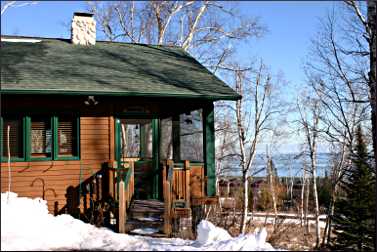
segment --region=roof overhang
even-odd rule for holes
[[[17,94],[28,95],[26,94],[33,95],[71,95],[75,96],[79,95],[90,96],[88,95],[109,96],[115,96],[120,97],[118,96],[129,97],[144,97],[167,98],[193,99],[213,100],[211,101],[224,100],[229,100],[234,101],[238,100],[243,97],[239,95],[237,96],[223,95],[224,96],[218,95],[214,96],[208,95],[198,95],[178,94],[154,93],[142,92],[144,93],[138,92],[114,92],[92,91],[86,90],[78,91],[56,90],[58,89],[50,90],[35,90],[37,89],[30,90],[18,89],[20,90],[12,89],[0,90],[0,94]]]

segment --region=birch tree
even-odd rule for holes
[[[319,212],[318,192],[317,187],[317,149],[319,133],[319,125],[320,111],[319,100],[315,99],[307,98],[301,105],[299,102],[297,107],[299,112],[300,118],[300,123],[303,130],[308,151],[308,154],[310,162],[310,170],[312,179],[313,189],[314,203],[315,207],[314,210],[316,226],[316,246],[318,249],[320,242]],[[307,108],[303,108],[304,105]],[[308,195],[307,198],[308,201]]]
[[[373,86],[373,81],[375,74],[369,67],[370,57],[373,57],[372,47],[375,40],[375,33],[370,22],[368,23],[366,17],[366,6],[364,2],[346,1],[339,6],[339,12],[330,12],[321,22],[320,31],[312,41],[312,50],[306,68],[309,83],[315,92],[317,97],[320,101],[323,112],[320,118],[322,135],[334,148],[336,158],[331,166],[331,197],[330,204],[327,209],[327,217],[325,231],[321,242],[325,246],[330,239],[332,226],[331,219],[334,214],[334,205],[336,201],[339,184],[347,171],[349,158],[353,152],[353,148],[355,141],[356,126],[362,124],[366,129],[366,134],[370,136],[375,145],[375,112],[375,90]]]
[[[35,4],[39,1],[1,1],[1,17],[8,9],[13,8],[17,8],[33,4]]]
[[[241,179],[243,186],[243,195],[242,214],[240,228],[240,233],[245,233],[249,203],[248,201],[249,189],[248,178],[259,171],[254,170],[253,163],[257,153],[257,148],[262,136],[267,132],[272,129],[271,124],[271,120],[278,111],[273,95],[276,87],[272,82],[272,77],[263,63],[260,63],[254,72],[249,69],[242,69],[238,66],[234,67],[235,88],[238,93],[244,97],[236,102],[235,110],[237,137],[239,146],[238,155],[240,161],[241,173]]]
[[[253,38],[260,38],[266,30],[257,17],[248,17],[240,15],[236,3],[230,3],[211,1],[131,1],[124,2],[120,1],[114,2],[88,2],[88,10],[94,13],[100,30],[108,40],[162,45],[173,45],[178,46],[189,52],[203,64],[215,71],[216,66],[226,61],[234,52],[235,45],[240,41],[244,41]]]

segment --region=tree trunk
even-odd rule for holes
[[[273,180],[274,180],[272,172],[272,161],[270,157],[268,157],[267,169],[269,180],[270,189],[272,198],[273,208],[275,217],[274,220],[273,225],[275,226],[277,215],[277,206],[276,201],[275,190]]]
[[[310,227],[308,219],[308,212],[310,191],[310,178],[306,178],[306,185],[305,202],[305,216],[304,216],[306,228],[306,232],[309,233],[310,231]]]
[[[244,201],[242,207],[242,214],[240,230],[241,233],[244,234],[246,230],[247,217],[248,211],[248,184],[246,172],[242,174],[243,190],[243,197]]]
[[[377,23],[376,19],[377,5],[376,1],[368,1],[368,22],[372,32],[369,43],[370,61],[369,84],[371,100],[371,110],[372,130],[373,146],[375,162],[375,168],[377,173],[377,92],[376,69],[377,62],[376,54],[377,56],[376,39],[376,31]],[[377,234],[377,213],[375,216],[375,231]],[[374,248],[377,249],[377,239],[374,239]],[[376,195],[377,193],[377,186],[376,188]],[[377,181],[377,175],[376,178]]]
[[[315,214],[316,232],[316,248],[319,248],[320,242],[320,236],[319,217],[319,207],[318,198],[317,183],[317,179],[316,168],[313,168],[313,190],[315,206]],[[315,166],[315,161],[314,164]]]
[[[301,195],[301,201],[300,205],[301,217],[301,228],[304,224],[304,196],[306,180],[306,171],[304,170],[303,178],[302,182]]]
[[[369,84],[371,99],[371,111],[372,129],[373,145],[376,168],[377,170],[377,93],[376,70],[376,33],[375,28],[376,30],[376,13],[377,5],[376,1],[368,1],[368,22],[372,32],[372,35],[369,42],[370,60]]]

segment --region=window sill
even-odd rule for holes
[[[64,157],[65,156],[61,157],[57,157],[56,159],[53,160],[56,161],[63,161],[76,160],[80,160],[80,157],[76,156],[70,156]]]
[[[32,161],[30,162],[35,161],[52,161],[52,158],[50,157],[31,157],[29,161]]]
[[[23,158],[12,158],[11,157],[10,162],[25,162],[27,161]],[[1,159],[0,157],[0,162],[3,163],[4,163],[8,162],[8,158],[6,157],[2,157]]]

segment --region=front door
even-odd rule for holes
[[[134,161],[134,182],[135,180],[134,195],[134,199],[143,199],[158,198],[158,187],[155,182],[158,179],[157,174],[158,167],[155,167],[156,159],[158,159],[158,155],[154,155],[155,151],[154,150],[158,145],[154,143],[154,138],[155,126],[154,119],[133,119],[130,118],[126,119],[116,119],[116,127],[117,135],[116,133],[117,148],[117,161],[122,166],[125,162]]]

